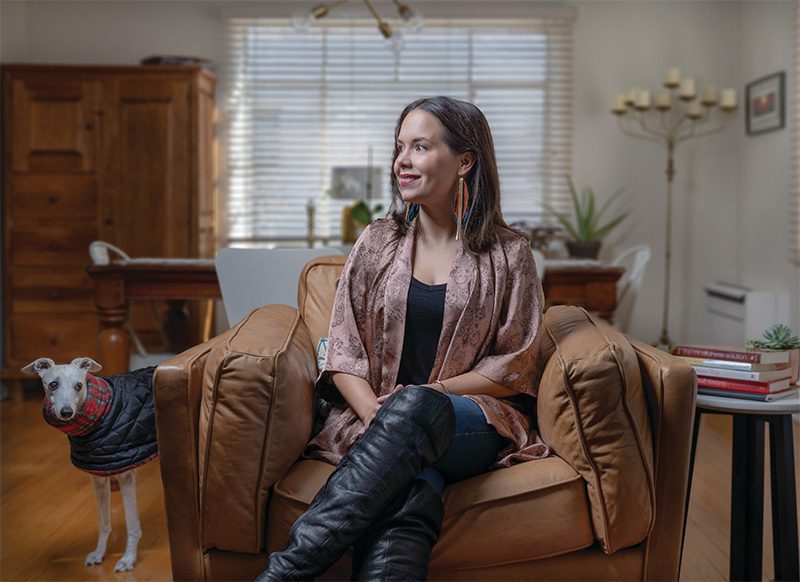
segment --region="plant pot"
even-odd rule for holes
[[[591,259],[597,259],[602,242],[600,241],[568,241],[566,244],[570,256],[574,258]]]

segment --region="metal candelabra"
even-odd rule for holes
[[[657,345],[668,346],[672,344],[668,331],[671,261],[672,192],[675,173],[674,156],[675,149],[679,144],[689,140],[714,134],[723,130],[736,108],[736,93],[734,89],[721,90],[719,102],[714,86],[705,86],[698,101],[694,78],[680,79],[680,69],[673,67],[668,70],[663,89],[657,93],[654,106],[651,101],[650,91],[639,87],[616,96],[611,112],[617,116],[619,128],[624,134],[637,139],[654,142],[664,147],[667,153],[666,175],[667,179],[667,202],[665,248],[664,296],[662,318],[662,330]],[[712,126],[712,112],[716,106],[722,113],[721,118]]]

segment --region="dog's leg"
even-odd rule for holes
[[[99,529],[97,546],[95,550],[86,556],[85,565],[95,565],[101,563],[104,557],[108,538],[111,532],[110,515],[110,494],[109,479],[106,477],[91,475],[93,487],[95,493],[97,506]]]
[[[131,571],[136,564],[138,543],[142,535],[136,499],[136,475],[134,470],[130,471],[117,475],[117,479],[120,485],[120,489],[123,497],[124,508],[127,530],[127,542],[125,552],[121,559],[115,564],[114,572]]]

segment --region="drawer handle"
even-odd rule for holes
[[[54,241],[51,241],[48,246],[50,250],[55,251],[56,251],[60,250],[61,246],[58,242]]]
[[[50,298],[54,300],[58,300],[62,299],[63,295],[61,291],[51,291],[50,294]]]
[[[54,205],[58,203],[58,197],[54,195],[51,195],[48,199],[48,203],[52,205]]]
[[[54,345],[58,345],[59,341],[59,340],[57,336],[54,336],[50,338],[50,344],[56,346]]]

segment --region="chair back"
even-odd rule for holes
[[[328,247],[308,249],[303,248],[253,249],[229,248],[221,249],[216,255],[215,264],[227,317],[231,326],[235,325],[254,309],[269,304],[282,304],[297,307],[297,283],[305,264],[316,257],[342,254],[340,249]]]
[[[627,269],[618,282],[617,287],[617,306],[614,316],[615,325],[623,332],[628,331],[633,310],[638,292],[642,282],[646,266],[649,260],[651,252],[650,247],[645,244],[633,246],[618,254],[612,261],[612,265],[623,266]]]
[[[302,271],[297,289],[298,303],[298,309],[315,344],[319,339],[327,336],[333,311],[333,306],[338,280],[343,270],[347,257],[339,255],[314,258],[308,262]]]
[[[536,249],[532,249],[535,265],[540,280],[544,280],[545,274],[545,258],[542,252]]]

